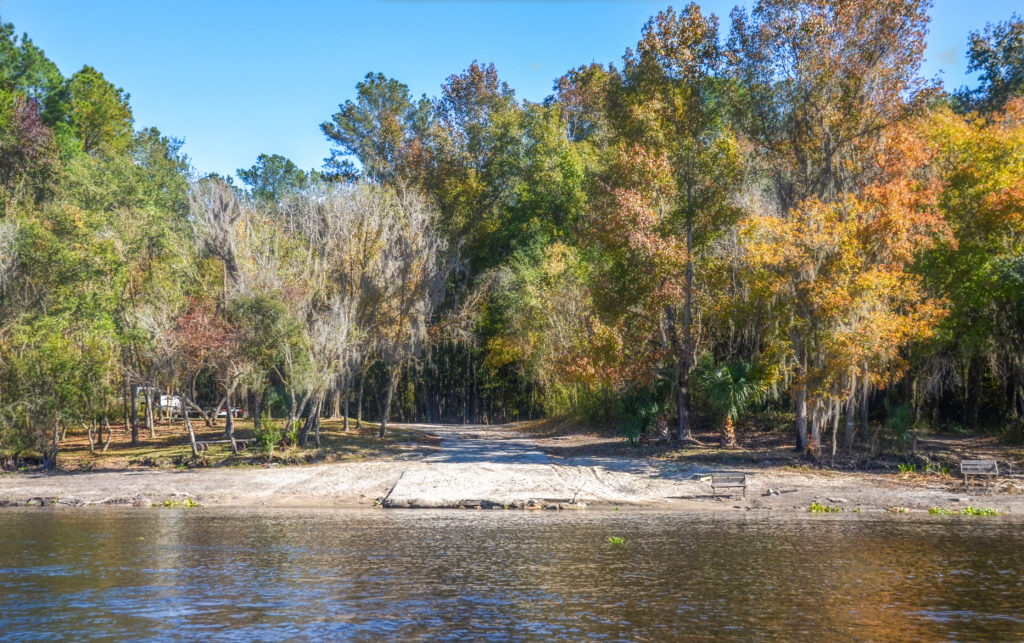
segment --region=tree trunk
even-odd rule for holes
[[[398,369],[394,367],[389,367],[388,372],[387,387],[384,404],[382,412],[380,427],[378,437],[383,438],[385,434],[391,407],[394,389],[397,383],[398,375]]]
[[[837,438],[839,418],[840,414],[838,400],[833,403],[832,433],[831,440],[832,451],[831,456],[831,462],[830,466],[834,467],[837,448]]]
[[[855,393],[850,399],[847,407],[845,432],[844,441],[844,447],[847,452],[848,456],[852,456],[855,435],[856,415],[856,398]]]
[[[139,445],[138,407],[137,387],[133,385],[131,386],[130,395],[131,404],[130,413],[131,435],[131,445]]]
[[[343,415],[344,431],[349,432],[349,415],[350,405],[351,383],[352,378],[351,373],[346,373],[344,380],[344,400]]]
[[[692,218],[688,218],[686,226],[686,265],[683,322],[683,360],[679,383],[679,420],[683,433],[680,438],[693,441],[690,415],[690,376],[693,366],[693,304],[692,300],[693,290],[693,247]],[[731,440],[735,444],[735,435]]]
[[[319,439],[319,431],[320,417],[326,392],[321,392],[316,394],[311,405],[309,407],[309,412],[304,423],[299,435],[299,443],[303,448],[307,445],[310,432],[315,432],[318,447],[320,446]]]
[[[666,332],[673,361],[673,380],[672,384],[675,396],[677,415],[677,440],[692,440],[692,435],[689,424],[689,418],[687,400],[683,393],[683,367],[680,357],[680,345],[676,320],[676,311],[673,305],[667,305],[664,310],[666,325]]]
[[[808,448],[810,453],[816,462],[820,463],[822,455],[821,440],[821,425],[823,421],[823,410],[819,401],[815,400],[812,405],[811,418],[811,436]]]
[[[56,468],[58,453],[59,453],[60,421],[56,420],[54,423],[51,443],[49,449],[42,449],[43,453],[43,469],[47,471],[51,471]]]
[[[479,414],[477,388],[477,383],[476,361],[472,359],[472,346],[469,350],[471,357],[469,362],[470,372],[469,370],[470,386],[469,392],[470,398],[470,403],[469,407],[470,413],[470,421],[476,424],[479,420]]]
[[[307,405],[313,394],[308,390],[298,403],[293,415],[290,415],[286,429],[288,432],[298,422],[305,412]],[[298,440],[298,446],[305,446],[305,437],[306,423],[303,421],[303,427],[299,429]]]
[[[361,429],[362,425],[362,417],[364,389],[367,367],[364,367],[361,372],[358,392],[357,397],[357,408],[356,423],[357,429]]]
[[[805,384],[801,383],[798,384],[795,397],[796,425],[796,451],[803,454],[807,449],[807,440],[808,436],[807,425],[807,392]]]
[[[737,443],[734,422],[731,415],[727,415],[721,427],[721,445],[724,447],[736,447]]]
[[[233,390],[229,388],[225,397],[226,420],[225,425],[225,437],[233,441],[234,439],[234,428],[232,402],[232,394]]]
[[[261,421],[262,411],[262,392],[257,393],[255,392],[250,392],[250,408],[253,409],[253,414],[254,431],[259,431],[262,427]]]
[[[150,435],[150,439],[155,439],[155,419],[153,409],[153,391],[151,387],[147,387],[144,396],[146,406],[145,415],[145,423]]]
[[[112,428],[107,417],[104,417],[103,423],[107,431],[107,438],[103,445],[101,453],[105,453],[110,445],[112,438]],[[102,440],[102,430],[100,437]]]
[[[126,379],[123,383],[122,400],[123,404],[122,407],[122,412],[123,426],[127,429],[130,425],[129,398],[129,385]]]
[[[313,414],[314,420],[314,437],[318,449],[321,445],[320,433],[322,414],[322,408],[324,399],[321,395],[315,408],[315,413]],[[337,395],[335,391],[335,397]]]
[[[182,396],[182,410],[183,416],[187,416],[190,408],[196,410],[199,415],[203,418],[205,427],[209,427],[214,426],[210,420],[209,414],[190,399],[186,400]]]
[[[299,415],[298,407],[294,388],[289,387],[290,405],[288,419],[286,430],[291,430],[292,424]]]
[[[187,412],[183,413],[185,425],[189,436],[193,458],[198,458],[199,454],[194,431],[193,426]]]
[[[860,427],[862,439],[866,444],[870,441],[869,426],[869,386],[866,372],[861,388],[861,399],[859,411],[860,413]]]
[[[472,351],[468,345],[466,348],[466,370],[464,378],[462,411],[462,419],[461,423],[465,424],[469,423],[469,417],[470,391],[471,385],[469,376],[472,366]]]
[[[336,375],[334,379],[334,385],[331,396],[330,415],[330,419],[338,419],[341,415],[341,390],[342,388],[339,375]]]

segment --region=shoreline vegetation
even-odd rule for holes
[[[475,61],[442,81],[435,97],[415,97],[401,81],[370,72],[319,126],[331,153],[323,168],[306,171],[280,155],[262,154],[234,177],[196,172],[177,139],[135,123],[127,92],[87,65],[67,78],[33,41],[0,20],[0,466],[22,471],[0,476],[7,504],[181,502],[219,504],[311,502],[392,506],[651,506],[771,508],[839,513],[847,507],[953,511],[959,460],[989,456],[1008,466],[991,494],[994,511],[1017,512],[1024,404],[1024,19],[1015,15],[969,36],[968,59],[979,86],[955,89],[921,76],[931,4],[926,0],[756,0],[732,13],[728,33],[695,3],[654,14],[619,62],[567,69],[542,102],[520,99],[492,64]],[[705,474],[713,468],[754,469],[751,499],[707,502]],[[373,428],[332,419],[374,416]]]

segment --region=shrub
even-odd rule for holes
[[[255,437],[261,451],[271,456],[275,447],[281,442],[282,438],[281,434],[274,422],[270,413],[267,409],[261,413],[259,427],[254,429],[255,433]]]

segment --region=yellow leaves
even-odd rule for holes
[[[951,219],[950,223],[962,241],[973,243],[979,240],[1021,234],[1024,227],[1021,211],[1024,171],[1024,97],[1009,101],[1004,111],[987,119],[973,115],[966,119],[946,110],[937,112],[932,120],[930,135],[940,153],[937,165],[945,184],[940,203]]]
[[[866,187],[859,195],[843,195],[829,203],[813,198],[798,203],[785,217],[757,214],[748,217],[739,225],[739,238],[743,246],[744,279],[778,307],[773,316],[786,321],[785,338],[792,343],[794,353],[808,356],[806,367],[793,382],[809,387],[812,398],[822,399],[844,395],[852,373],[866,374],[880,387],[899,377],[906,366],[899,353],[910,342],[929,338],[946,312],[946,301],[927,298],[918,276],[908,271],[916,254],[932,245],[935,239],[948,237],[949,231],[937,206],[937,184],[926,176],[917,176],[914,163],[924,163],[931,153],[916,148],[904,157],[910,161],[901,171],[884,167],[877,182]],[[919,145],[918,137],[896,130],[886,146],[891,159],[879,159],[882,165],[896,162],[895,150]]]
[[[85,226],[84,215],[82,209],[76,206],[69,205],[65,205],[63,209],[65,216],[69,222],[77,228],[80,229]]]

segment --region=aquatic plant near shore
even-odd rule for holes
[[[187,498],[182,501],[170,500],[166,500],[163,504],[164,507],[181,508],[194,508],[200,506],[198,502],[191,498]]]
[[[842,507],[835,505],[823,505],[817,502],[812,502],[808,510],[812,513],[837,513],[842,511]]]
[[[969,505],[960,511],[946,509],[939,507],[933,507],[929,509],[929,514],[938,515],[959,515],[982,516],[994,516],[1003,515],[1002,513],[990,508],[974,507]]]

